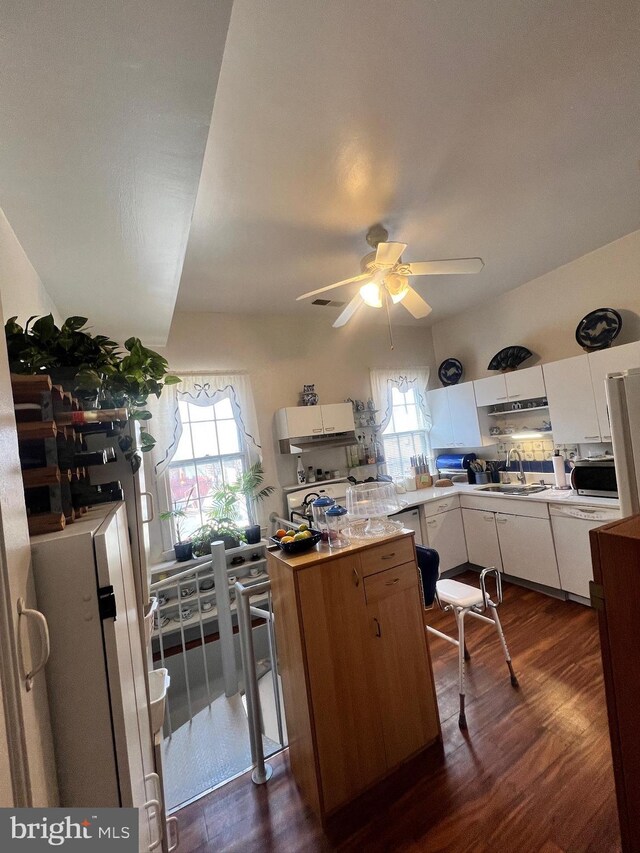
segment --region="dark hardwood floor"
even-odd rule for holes
[[[605,853],[620,850],[620,846],[603,687],[596,613],[580,605],[563,602],[505,583],[505,600],[500,612],[521,689],[513,690],[493,627],[468,618],[467,642],[472,658],[467,671],[467,733],[458,729],[457,649],[444,641],[430,636],[443,734],[443,748],[434,752],[418,780],[389,796],[374,812],[361,816],[362,825],[346,836],[334,831],[330,840],[303,803],[290,774],[286,752],[272,760],[273,776],[268,784],[257,788],[246,775],[180,811],[181,839],[179,853],[217,853],[224,851],[296,853],[300,851],[453,851],[492,851],[496,853],[557,853],[561,851]],[[453,617],[432,610],[428,621],[451,634]],[[477,582],[477,575],[469,574],[470,582]]]

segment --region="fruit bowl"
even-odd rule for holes
[[[295,555],[309,550],[319,542],[322,538],[321,533],[313,529],[309,529],[311,536],[306,538],[289,542],[282,542],[276,537],[271,537],[270,541],[277,545],[286,553]]]

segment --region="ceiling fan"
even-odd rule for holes
[[[361,261],[361,274],[301,295],[296,300],[303,300],[342,286],[362,282],[359,290],[334,322],[333,327],[337,328],[346,324],[363,304],[376,308],[386,307],[389,312],[389,300],[392,304],[401,303],[415,319],[425,318],[431,311],[431,306],[409,285],[409,276],[424,275],[464,274],[479,273],[485,265],[481,258],[466,258],[404,263],[401,256],[408,244],[397,242],[387,242],[388,232],[380,223],[370,228],[366,236],[367,243],[375,250],[364,256]]]

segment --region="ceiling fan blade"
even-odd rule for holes
[[[364,304],[359,292],[358,292],[346,306],[332,325],[335,329],[345,325],[352,317],[360,307]]]
[[[484,263],[482,259],[478,258],[463,258],[457,259],[436,260],[406,264],[407,269],[402,269],[403,274],[414,275],[433,275],[456,274],[469,274],[478,273],[484,268]]]
[[[328,291],[342,286],[371,279],[371,273],[365,273],[354,277],[329,285],[301,295],[296,298],[296,302]]]
[[[401,303],[412,315],[414,318],[419,319],[426,317],[431,313],[432,309],[430,305],[410,286]]]
[[[383,266],[394,266],[401,256],[403,251],[407,248],[407,244],[395,242],[380,242],[377,247],[375,260],[375,264]]]

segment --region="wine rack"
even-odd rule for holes
[[[90,506],[96,503],[123,499],[119,482],[95,486],[91,486],[89,466],[107,464],[115,459],[115,453],[111,447],[102,450],[88,449],[83,433],[113,429],[115,420],[126,421],[126,410],[116,410],[84,412],[79,401],[61,386],[53,383],[49,376],[12,374],[11,379],[23,484],[30,536],[57,531],[84,515]]]

